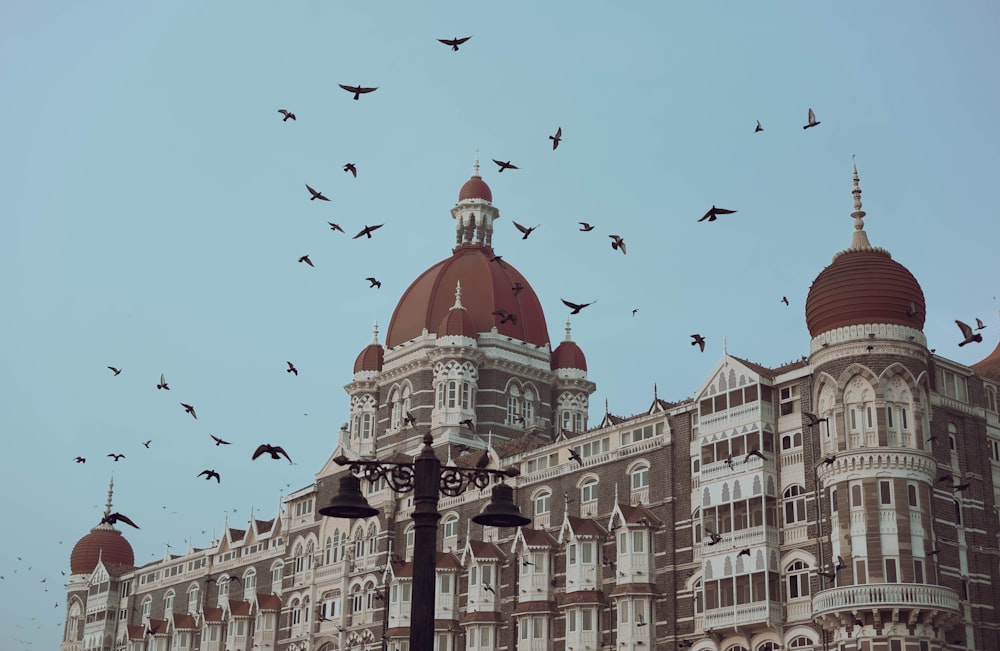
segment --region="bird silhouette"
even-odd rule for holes
[[[949,474],[942,474],[936,481],[936,483],[942,483],[948,481],[953,481],[953,477]]]
[[[157,390],[170,390],[168,384],[165,379],[164,374],[161,374],[159,383],[157,385]]]
[[[866,346],[866,350],[870,353],[874,351],[875,346],[870,344]]]
[[[355,164],[351,162],[344,164],[343,171],[352,173],[353,177],[357,178],[357,172]]]
[[[215,441],[215,445],[218,446],[223,445],[227,445],[232,444],[229,442],[224,440],[219,437],[210,434],[211,438]]]
[[[907,316],[911,318],[916,318],[918,315],[917,307],[912,300],[909,307],[907,311]]]
[[[144,447],[148,449],[150,447],[151,441],[152,440],[148,440],[144,442],[143,443]]]
[[[571,308],[570,314],[573,315],[578,314],[581,310],[590,305],[591,305],[597,301],[583,304],[578,304],[570,302],[564,299],[560,299],[567,307]]]
[[[807,129],[816,126],[820,124],[820,122],[816,120],[814,112],[812,108],[809,108],[808,111],[807,124],[803,126],[803,129]]]
[[[107,456],[111,458],[116,462],[120,460],[121,459],[126,458],[124,454],[113,453],[109,453]]]
[[[977,328],[976,326],[975,330],[981,330],[985,328],[986,326],[980,318],[976,317],[975,319],[977,323]]]
[[[706,543],[707,545],[712,546],[719,543],[722,539],[722,536],[719,534],[706,527],[705,532],[710,538],[711,542]]]
[[[835,567],[835,571],[839,571],[844,569],[846,568],[846,564],[843,559],[839,554],[837,558],[837,563]]]
[[[515,165],[511,164],[510,161],[504,162],[494,159],[493,158],[493,162],[499,166],[499,170],[498,173],[502,173],[506,169],[520,169]]]
[[[416,419],[414,415],[408,410],[404,416],[403,421],[404,425],[416,426]]]
[[[488,450],[483,450],[483,451],[476,463],[475,466],[480,469],[486,468],[490,462],[490,456]]]
[[[786,296],[783,296],[781,300],[781,302],[783,302],[787,307],[789,304],[789,302]]]
[[[733,467],[732,454],[729,454],[725,460],[725,462],[730,469]]]
[[[562,131],[560,126],[554,135],[547,137],[554,142],[552,142],[552,147],[554,151],[558,146],[562,138]]]
[[[504,324],[510,322],[516,326],[517,318],[515,314],[508,312],[504,310],[498,310],[491,313],[494,315],[501,317],[500,324]]]
[[[512,290],[515,296],[519,294],[524,288],[524,286],[518,281],[516,281],[512,287]]]
[[[732,214],[738,211],[728,209],[718,208],[714,205],[697,221],[699,222],[707,220],[710,222],[716,220],[719,215]]]
[[[366,94],[374,91],[378,89],[377,87],[348,86],[349,85],[339,84],[340,87],[346,91],[354,94],[353,99],[358,100],[361,94]]]
[[[523,234],[522,239],[526,240],[533,230],[534,230],[539,226],[531,227],[526,227],[516,222],[512,222],[515,227]]]
[[[297,369],[291,361],[286,361],[288,368],[286,369],[286,373],[292,373],[296,376],[298,375],[298,371]]]
[[[378,225],[370,226],[366,225],[359,233],[352,237],[352,239],[357,239],[363,236],[367,236],[368,240],[372,238],[371,233],[376,230],[382,227],[385,224],[376,224]]]
[[[815,570],[815,574],[826,577],[827,578],[831,580],[833,580],[836,578],[836,574],[831,572],[826,572],[819,570]]]
[[[300,257],[298,260],[299,263],[305,263],[311,267],[315,266],[311,260],[308,254]]]
[[[469,40],[471,36],[467,37],[457,38],[451,39],[436,39],[441,43],[451,47],[452,51],[459,51],[459,46],[463,44]]]
[[[817,425],[821,422],[827,422],[830,420],[825,417],[821,418],[814,414],[809,412],[803,412],[803,416],[804,416],[809,420],[808,425],[811,427]]]
[[[459,424],[464,426],[474,433],[476,433],[475,423],[470,419],[461,420]]]
[[[121,374],[121,370],[122,369],[111,366],[106,367],[109,369],[113,372],[113,376],[117,376]]]
[[[252,456],[253,461],[265,453],[270,454],[271,458],[277,460],[283,455],[290,463],[293,463],[286,451],[280,446],[273,446],[269,444],[261,444],[256,449]]]
[[[184,403],[180,403],[184,408],[185,412],[189,413],[193,418],[197,419],[197,416],[194,407],[188,404]]]
[[[693,340],[691,343],[692,346],[697,345],[700,347],[701,352],[704,352],[705,346],[705,337],[697,333],[690,336]]]
[[[311,193],[310,201],[314,200],[319,199],[323,201],[330,201],[330,199],[324,195],[321,191],[316,190],[307,184],[306,183],[307,190]]]
[[[750,551],[749,547],[738,552],[737,557],[744,556],[750,557],[751,555],[751,549]]]
[[[484,589],[489,592],[495,594],[495,590],[494,589],[489,583],[483,582],[482,584]]]
[[[584,465],[583,459],[578,450],[574,448],[570,448],[568,453],[570,458],[571,459],[581,466]]]
[[[373,277],[368,277],[364,279],[367,280],[370,284],[370,288],[381,288],[382,283],[380,281]]]
[[[86,458],[79,456],[78,456],[73,460],[77,463],[84,463],[86,462]]]
[[[501,268],[507,269],[506,264],[502,261],[502,256],[496,255],[490,259],[490,262],[495,262],[499,264]]]
[[[284,116],[282,121],[285,122],[290,119],[294,121],[296,120],[295,114],[285,109],[280,109],[276,112],[278,112]]]
[[[592,225],[586,222],[578,222],[581,226],[580,231],[583,232],[588,232],[594,230],[595,226]]]
[[[832,454],[828,455],[823,458],[823,463],[826,465],[832,465],[836,460],[836,456]]]
[[[952,487],[953,491],[957,492],[961,491],[965,491],[967,489],[971,486],[971,482],[964,482],[966,483],[954,484]]]
[[[639,310],[638,308],[634,308],[632,311],[632,316],[634,317],[637,313]]]
[[[766,460],[766,458],[762,452],[760,452],[758,448],[755,447],[749,451],[745,457],[744,460],[745,463],[749,461],[753,457],[757,457],[763,460]]]
[[[344,231],[342,227],[338,224],[330,222],[328,222],[330,229],[334,231],[338,231],[344,233]]]
[[[120,521],[139,530],[139,526],[134,523],[131,519],[119,513],[115,512],[102,517],[101,524],[108,524],[113,525]]]
[[[643,627],[647,625],[648,623],[646,622],[642,613],[638,613],[636,617],[636,626],[639,627]]]
[[[756,121],[755,133],[760,132],[764,130],[759,120]]]
[[[626,248],[625,243],[622,237],[618,235],[608,235],[612,240],[611,245],[614,250],[621,250],[624,256],[626,253]]]
[[[955,320],[955,322],[961,330],[964,340],[958,344],[960,347],[973,342],[982,342],[982,335],[977,332],[973,332],[973,330],[970,326],[959,320]]]
[[[218,472],[217,473],[214,469],[210,470],[207,469],[198,474],[199,477],[205,475],[206,481],[210,480],[214,477],[217,481],[217,483],[221,483],[221,478]]]

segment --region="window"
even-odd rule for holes
[[[806,518],[806,500],[804,492],[801,486],[796,485],[792,485],[784,491],[783,497],[785,524],[788,525],[805,522]]]
[[[879,483],[880,505],[892,505],[892,499],[891,480],[880,480]]]
[[[148,596],[142,601],[141,616],[143,619],[147,619],[150,617],[152,601],[152,596]]]
[[[412,525],[405,531],[405,546],[407,550],[412,550],[414,545],[415,529]]]
[[[889,557],[891,558],[885,558],[885,578],[886,582],[893,583],[898,582],[897,559]]]
[[[630,477],[631,488],[633,491],[648,488],[649,484],[649,465],[642,465],[632,470]]]
[[[955,373],[938,367],[937,372],[937,388],[938,392],[948,397],[956,399],[963,402],[967,402],[968,396],[966,378]]]
[[[551,492],[546,490],[536,495],[533,501],[534,507],[533,511],[535,516],[550,513],[551,501]]]
[[[188,590],[188,606],[187,608],[188,614],[195,614],[198,610],[200,591],[199,585],[195,584]]]
[[[796,409],[796,402],[798,398],[798,386],[793,386],[789,387],[780,388],[780,415],[788,415],[794,413]]]
[[[914,583],[925,583],[924,572],[924,562],[922,559],[918,559],[914,558]]]
[[[863,508],[862,491],[861,484],[855,483],[850,486],[850,508]]]
[[[798,636],[789,641],[788,645],[789,649],[811,649],[813,645],[812,641],[808,638],[804,636]]]
[[[786,575],[788,595],[789,599],[808,597],[810,593],[809,578],[809,570],[803,561],[794,561],[786,570]]]
[[[280,595],[283,576],[283,564],[279,562],[272,567],[272,592]]]
[[[589,457],[601,454],[609,451],[610,447],[610,441],[609,436],[598,440],[589,442],[582,445],[571,448],[576,451],[581,457],[585,459]]]
[[[990,455],[991,460],[995,462],[1000,462],[1000,441],[993,439],[989,439],[989,443]]]
[[[508,390],[506,424],[509,425],[519,421],[521,417],[521,408],[520,391],[517,386],[511,385]]]
[[[170,619],[172,614],[175,595],[174,591],[170,590],[164,597],[164,616],[166,619]]]
[[[801,432],[795,432],[795,433],[783,435],[781,439],[781,450],[787,450],[802,447],[802,436]]]
[[[458,525],[459,519],[457,515],[449,515],[445,520],[443,524],[443,534],[444,538],[456,537],[458,533]]]
[[[591,477],[584,480],[584,482],[580,489],[581,493],[581,503],[595,502],[598,497],[598,479]]]
[[[522,409],[522,422],[531,424],[534,420],[534,416],[535,404],[534,406],[535,397],[534,392],[527,388],[524,393],[524,397]]]
[[[907,485],[907,489],[908,503],[911,508],[919,508],[917,486],[911,483]]]

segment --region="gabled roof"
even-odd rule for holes
[[[470,556],[472,560],[480,562],[485,561],[504,561],[505,555],[499,547],[493,543],[476,540],[469,540],[465,546],[462,553],[462,561],[463,565],[467,564]]]
[[[141,625],[127,625],[128,638],[131,640],[141,640],[145,638],[146,630],[145,626]]]
[[[647,508],[641,504],[634,506],[625,504],[617,503],[612,513],[608,526],[609,530],[616,528],[615,524],[616,518],[621,524],[630,525],[659,527],[663,522],[658,518]]]
[[[198,628],[194,615],[184,613],[186,614],[173,614],[173,630],[184,629],[194,629]]]
[[[203,617],[206,622],[222,622],[224,613],[223,609],[220,607],[203,607]]]
[[[543,530],[538,530],[526,527],[521,527],[517,529],[511,548],[511,552],[516,554],[519,547],[523,547],[527,549],[550,549],[558,544],[556,540],[550,534]]]
[[[252,604],[248,601],[229,600],[229,610],[232,616],[241,617],[250,617],[252,610]]]
[[[273,518],[269,520],[254,520],[255,526],[259,534],[263,534],[269,532],[272,528],[276,520]]]
[[[274,594],[268,594],[256,593],[258,610],[263,611],[280,611],[282,605],[281,598]]]
[[[627,420],[626,418],[614,415],[609,412],[604,414],[604,416],[598,428],[612,427],[611,426],[617,425]]]
[[[227,530],[227,536],[231,542],[236,542],[241,541],[245,538],[246,530],[242,529],[237,529],[230,527]]]
[[[167,623],[168,624],[167,620],[153,619],[152,618],[148,620],[147,627],[148,631],[152,631],[154,636],[164,635],[164,636],[169,634]]]
[[[516,437],[506,440],[497,442],[494,447],[497,454],[501,459],[516,456],[547,445],[549,441],[544,440],[535,434],[530,432],[526,432]]]
[[[558,542],[562,544],[567,541],[580,537],[587,538],[602,538],[608,536],[608,531],[594,520],[589,518],[583,518],[571,516],[567,516],[564,521],[559,533]]]

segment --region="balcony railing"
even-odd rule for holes
[[[763,601],[706,610],[703,616],[703,626],[707,629],[719,629],[727,627],[757,623],[779,623],[783,621],[783,612],[781,604]]]
[[[898,583],[883,583],[852,586],[843,586],[820,591],[813,597],[813,610],[815,617],[831,611],[865,608],[908,608],[923,607],[948,610],[958,613],[960,607],[957,593],[953,590],[939,586],[924,584]]]

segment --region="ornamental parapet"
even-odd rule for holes
[[[817,478],[825,485],[845,478],[849,475],[873,476],[877,473],[888,472],[904,472],[907,476],[931,483],[935,482],[937,465],[936,461],[926,453],[918,450],[901,448],[869,447],[837,452],[832,463],[820,463],[817,469]]]
[[[873,584],[837,587],[817,592],[813,598],[813,616],[818,619],[843,612],[849,612],[863,609],[882,610],[906,609],[925,612],[932,615],[960,615],[960,605],[957,593],[953,589],[928,584],[906,583],[873,583]]]

